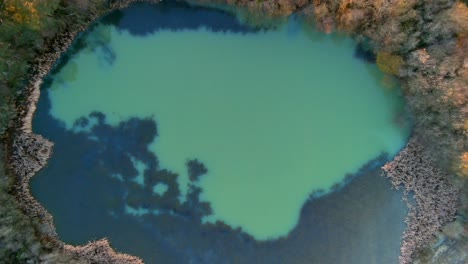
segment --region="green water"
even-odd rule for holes
[[[394,155],[404,144],[408,131],[395,123],[402,113],[403,104],[396,91],[380,86],[381,75],[375,67],[353,58],[354,44],[350,39],[326,35],[317,40],[303,30],[292,33],[286,28],[253,34],[215,33],[205,29],[176,31],[161,31],[145,37],[136,37],[110,26],[101,26],[88,36],[89,43],[96,39],[104,39],[107,46],[116,56],[112,63],[105,60],[106,50],[98,47],[90,47],[77,53],[55,77],[50,92],[51,114],[71,129],[78,118],[94,111],[104,112],[108,124],[115,125],[132,117],[154,118],[158,125],[158,137],[148,148],[157,154],[161,166],[179,174],[178,180],[182,195],[179,200],[184,201],[190,186],[185,162],[195,158],[204,163],[209,171],[197,184],[202,188],[201,198],[211,204],[214,213],[203,220],[209,222],[220,220],[233,227],[239,227],[259,240],[271,239],[287,235],[298,222],[300,210],[310,194],[319,189],[327,190],[363,165],[383,152]],[[143,185],[146,165],[135,157],[130,157],[139,175],[134,182]],[[126,208],[133,215],[145,215],[144,209]],[[164,194],[167,187],[154,185],[154,192]]]

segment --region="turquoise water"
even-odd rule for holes
[[[178,174],[181,202],[185,201],[190,184],[186,163],[190,159],[199,159],[209,171],[195,184],[202,189],[201,199],[210,203],[213,214],[204,218],[206,222],[222,221],[235,228],[240,227],[246,232],[261,240],[286,236],[298,222],[300,210],[310,194],[318,190],[328,190],[348,173],[354,173],[368,161],[383,153],[395,154],[405,142],[408,133],[394,122],[402,112],[403,103],[395,90],[389,90],[378,84],[382,76],[373,65],[357,60],[352,56],[355,45],[352,40],[345,38],[336,41],[337,36],[325,36],[319,40],[310,39],[310,34],[301,29],[292,33],[286,25],[276,30],[253,33],[214,32],[205,28],[178,31],[162,30],[144,37],[135,37],[110,25],[100,25],[87,36],[88,42],[105,41],[105,48],[90,46],[78,52],[55,76],[50,89],[51,115],[66,124],[66,128],[78,131],[90,128],[74,127],[76,120],[95,111],[106,115],[106,123],[114,126],[132,117],[153,118],[158,124],[158,137],[148,148],[158,156],[161,166]],[[134,182],[144,185],[145,164],[136,157],[130,158],[139,173]],[[109,61],[109,49],[116,57]]]
[[[305,29],[299,19],[291,18],[288,22],[266,30],[245,25],[230,14],[207,8],[195,7],[180,3],[165,2],[154,6],[139,4],[105,17],[76,40],[75,44],[46,79],[33,125],[34,131],[56,143],[49,164],[31,180],[32,194],[52,213],[60,239],[72,244],[83,244],[90,240],[108,237],[117,250],[140,256],[148,263],[396,263],[407,208],[401,200],[401,193],[390,189],[390,185],[380,174],[379,167],[403,146],[409,134],[403,102],[398,90],[380,84],[383,76],[374,65],[356,58],[356,43],[347,37],[323,34]]]

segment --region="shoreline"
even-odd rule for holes
[[[412,254],[422,247],[429,245],[433,237],[438,231],[442,229],[443,225],[455,218],[457,204],[458,191],[449,181],[447,175],[433,166],[433,162],[430,157],[423,149],[417,137],[412,137],[409,141],[404,149],[391,161],[386,163],[382,168],[385,175],[391,181],[393,188],[398,189],[403,188],[404,194],[403,199],[409,209],[408,214],[405,220],[407,226],[403,235],[401,247],[400,260],[400,264],[407,264],[412,263]],[[410,201],[414,197],[415,203]]]
[[[157,0],[124,0],[110,6],[101,13],[91,14],[85,25],[59,34],[47,44],[50,50],[40,55],[32,64],[32,72],[28,77],[29,81],[22,92],[28,94],[24,108],[19,109],[19,119],[14,132],[9,135],[10,146],[7,147],[7,158],[10,168],[17,178],[15,185],[15,197],[28,217],[39,219],[40,226],[35,228],[40,232],[40,236],[56,247],[65,254],[79,261],[84,260],[93,263],[103,263],[142,264],[143,262],[140,258],[115,251],[106,238],[90,242],[85,245],[80,246],[68,245],[60,240],[56,231],[52,215],[30,194],[29,181],[39,170],[45,166],[53,151],[53,143],[32,131],[32,122],[40,95],[40,88],[44,79],[54,67],[57,62],[73,43],[77,35],[84,31],[93,23],[104,15],[113,11],[125,8],[134,3],[140,2],[157,3]]]
[[[85,26],[59,34],[49,44],[51,50],[39,56],[32,66],[32,72],[24,92],[27,96],[22,109],[19,109],[19,116],[16,130],[9,135],[8,156],[9,166],[16,176],[16,191],[14,195],[21,205],[28,217],[40,219],[41,225],[35,227],[43,238],[48,240],[66,254],[75,259],[103,263],[144,263],[140,258],[114,251],[106,239],[97,240],[82,246],[67,245],[58,238],[53,222],[53,218],[39,202],[30,194],[29,181],[42,167],[46,166],[48,159],[52,155],[53,143],[42,137],[32,132],[32,121],[40,94],[40,90],[43,80],[63,54],[72,44],[76,36],[104,14],[120,9],[137,2],[156,3],[160,1],[142,0],[125,0],[111,6],[99,14],[92,14]],[[441,229],[444,224],[454,218],[456,211],[457,192],[444,174],[433,166],[433,162],[423,150],[417,138],[413,136],[408,143],[393,160],[384,165],[383,169],[395,188],[399,189],[403,185],[405,196],[405,201],[409,209],[409,213],[406,220],[407,226],[401,243],[400,263],[411,263],[414,252],[431,242],[434,234]],[[417,206],[413,206],[407,198],[410,192],[414,193]],[[437,215],[430,214],[435,211],[440,213]],[[447,197],[441,200],[440,196]],[[279,15],[273,13],[269,15]]]

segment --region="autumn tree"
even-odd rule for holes
[[[379,52],[377,55],[377,60],[376,58],[377,65],[379,69],[386,73],[397,76],[399,75],[399,70],[403,64],[403,60],[400,56],[396,55],[393,55],[389,53],[383,52]]]
[[[58,0],[5,0],[4,7],[5,12],[7,17],[8,17],[18,24],[22,24],[35,30],[39,30],[44,24],[48,16],[51,16],[53,11],[57,9],[60,1]]]

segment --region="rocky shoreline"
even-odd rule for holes
[[[144,263],[139,258],[115,252],[111,247],[106,239],[95,241],[83,246],[76,246],[68,245],[59,240],[53,222],[53,218],[31,195],[29,189],[29,181],[34,174],[47,164],[48,159],[52,153],[53,143],[42,137],[32,132],[32,120],[40,94],[40,88],[43,79],[49,72],[63,53],[69,48],[77,34],[87,28],[81,27],[70,31],[62,33],[49,43],[50,50],[40,56],[33,64],[29,83],[24,90],[27,98],[24,108],[19,110],[20,117],[16,130],[12,133],[8,146],[9,152],[8,159],[12,171],[16,177],[16,198],[21,204],[23,211],[30,217],[39,220],[41,226],[35,226],[41,237],[60,250],[66,258],[62,260],[55,259],[49,262],[58,263]],[[417,138],[412,138],[408,144],[393,161],[386,164],[383,169],[395,188],[403,187],[407,196],[406,201],[410,210],[407,219],[407,229],[404,235],[401,248],[400,263],[405,264],[413,262],[414,253],[421,248],[432,242],[436,233],[448,222],[454,219],[457,203],[457,191],[448,180],[447,176],[433,166],[433,162],[424,151]],[[306,1],[299,1],[296,6],[289,6],[289,1],[279,1],[279,5],[272,5],[272,1],[265,1],[261,6],[264,14],[273,15],[288,15],[297,10],[306,7]],[[159,1],[123,0],[115,3],[102,13],[91,14],[88,25],[107,12],[126,7],[135,2],[157,2]],[[325,18],[317,24],[323,31],[329,32],[330,19]],[[246,1],[235,1],[228,4],[246,6]],[[410,194],[414,194],[416,203],[411,203]],[[257,10],[259,7],[250,7]],[[249,7],[253,5],[250,1]]]

